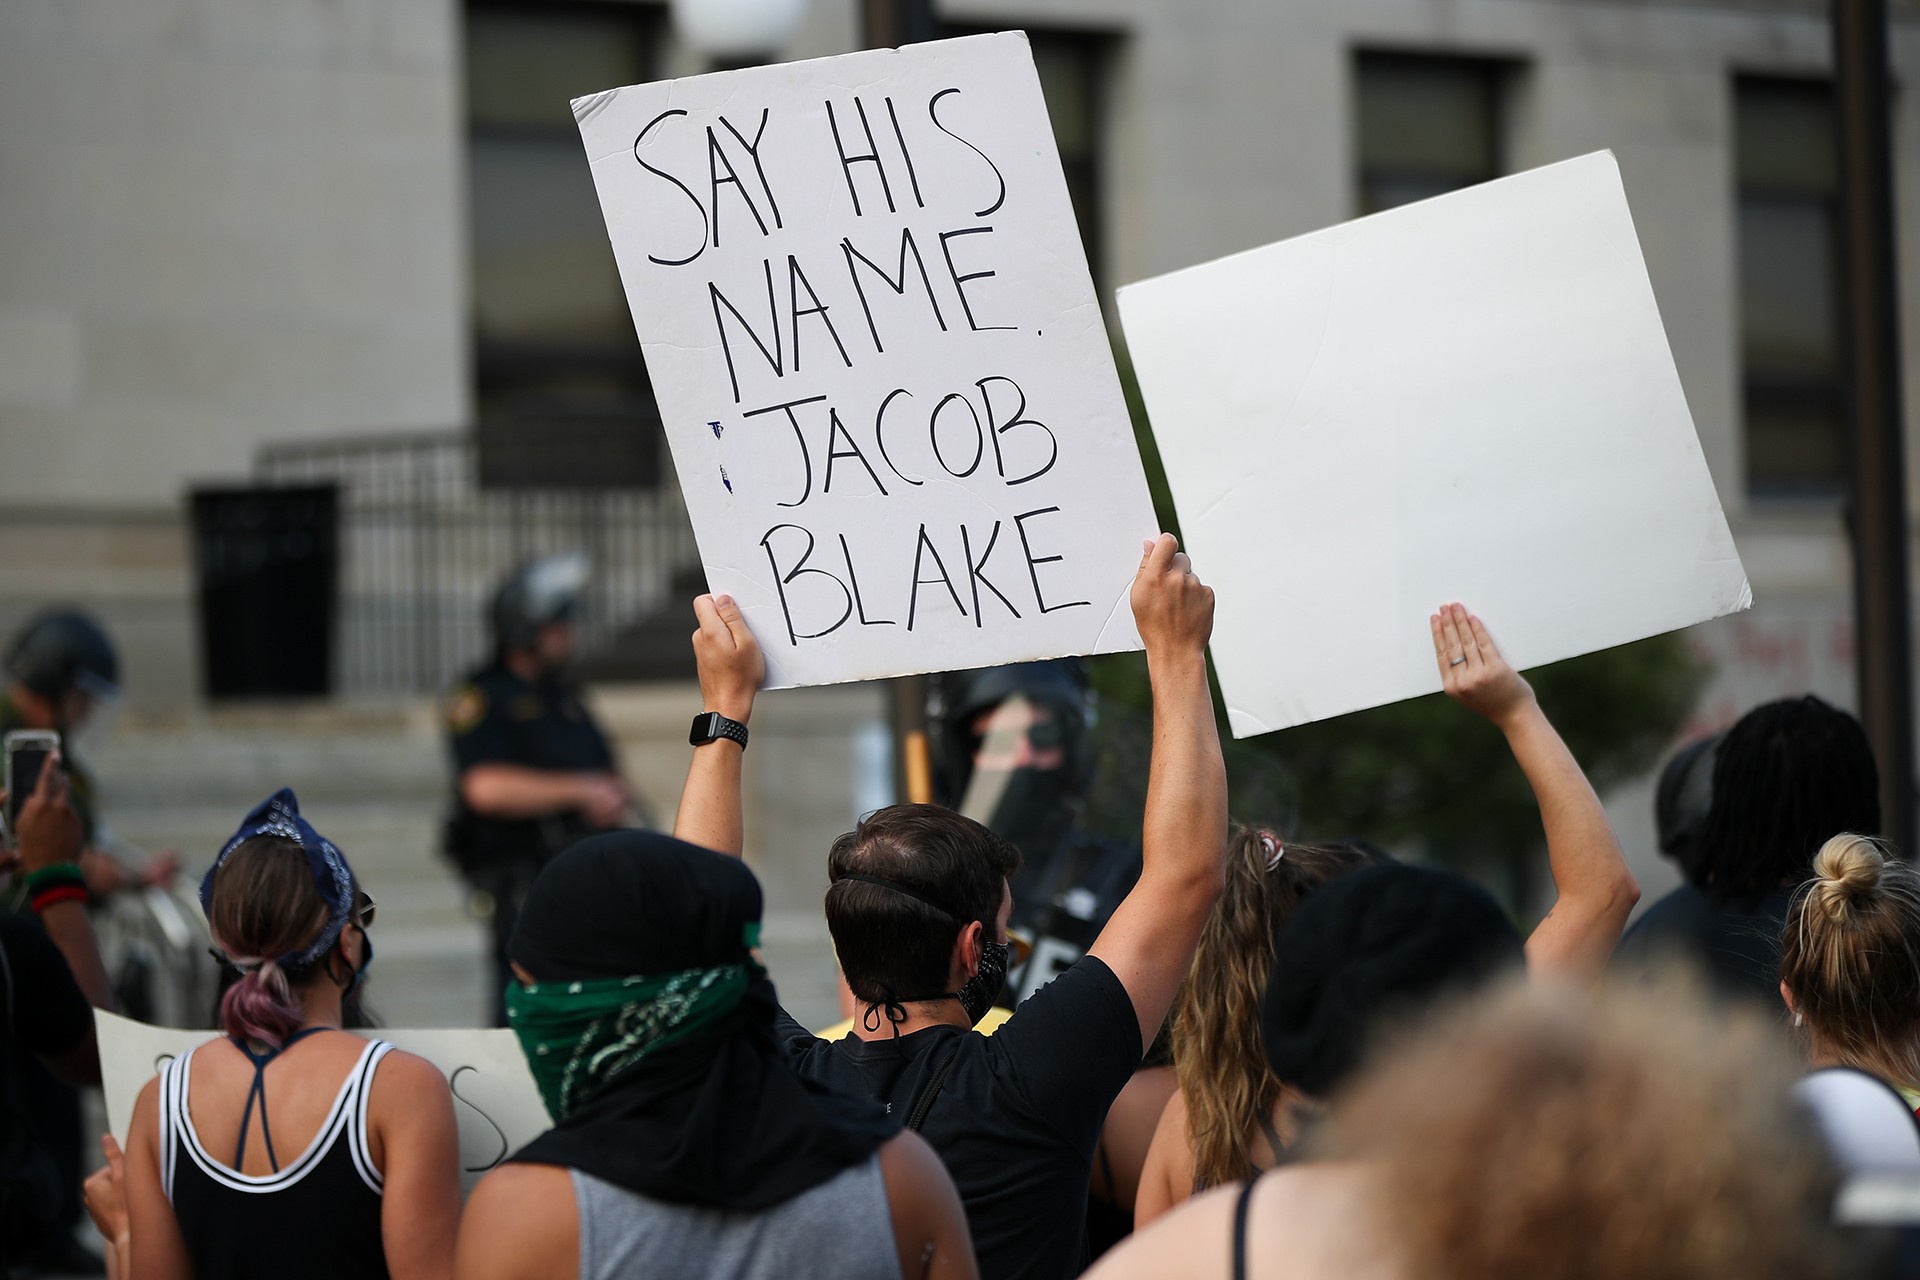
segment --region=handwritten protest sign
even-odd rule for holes
[[[1189,551],[1219,595],[1212,651],[1235,736],[1247,736],[1439,690],[1427,616],[1441,603],[1459,600],[1483,616],[1514,665],[1531,667],[1749,608],[1752,597],[1692,425],[1612,155],[1603,152],[1377,215],[1122,289],[1119,307]]]
[[[448,1079],[458,1123],[463,1190],[470,1190],[481,1175],[552,1125],[513,1033],[507,1030],[381,1030],[374,1035],[433,1063]],[[218,1036],[216,1032],[153,1026],[97,1010],[95,1017],[109,1127],[124,1147],[136,1098],[165,1063]],[[230,1159],[230,1153],[215,1153],[217,1158]]]
[[[573,103],[710,586],[738,600],[767,653],[769,688],[1139,647],[1126,599],[1142,539],[1156,531],[1150,501],[1025,35],[1007,32],[593,93]]]

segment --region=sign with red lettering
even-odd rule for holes
[[[593,93],[573,104],[711,589],[738,599],[767,654],[768,687],[807,685],[1140,647],[1126,599],[1142,540],[1157,528],[1027,40],[1015,31]]]

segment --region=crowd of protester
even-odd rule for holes
[[[1205,661],[1214,597],[1165,535],[1146,545],[1130,597],[1151,677],[1153,723],[1138,876],[1077,960],[981,1033],[1011,966],[1020,847],[950,807],[902,803],[863,816],[825,855],[825,920],[854,1005],[850,1031],[823,1040],[788,1014],[759,958],[761,887],[742,859],[747,736],[764,663],[742,611],[726,596],[701,596],[693,642],[709,733],[695,745],[672,834],[626,828],[582,834],[531,874],[499,939],[504,1008],[553,1126],[485,1175],[462,1204],[453,1098],[435,1066],[350,1027],[374,941],[374,899],[284,790],[247,815],[199,887],[212,946],[228,974],[216,1038],[166,1064],[138,1095],[123,1153],[110,1137],[85,1197],[120,1278],[389,1276],[505,1280],[622,1277],[1254,1277],[1841,1277],[1915,1274],[1899,1204],[1920,1201],[1920,875],[1879,841],[1875,764],[1857,722],[1812,697],[1770,704],[1678,755],[1659,788],[1660,837],[1688,881],[1626,928],[1640,892],[1596,794],[1524,679],[1505,662],[1483,622],[1455,603],[1428,620],[1446,695],[1502,731],[1540,810],[1555,900],[1525,937],[1494,898],[1429,848],[1417,865],[1357,841],[1312,843],[1264,826],[1233,828]],[[89,1007],[113,1006],[86,910],[85,833],[62,770],[47,769],[21,809],[11,855],[27,909],[0,918],[9,1048],[78,1083],[100,1078]],[[9,1097],[0,1214],[8,1261],[45,1246],[59,1177],[35,1166]],[[1877,1226],[1843,1209],[1874,1178]]]

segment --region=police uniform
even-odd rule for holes
[[[553,772],[616,772],[615,756],[608,740],[585,707],[576,688],[561,680],[531,683],[499,663],[474,673],[448,700],[446,718],[456,778],[477,765],[499,764]],[[480,815],[467,806],[456,780],[455,813],[447,834],[447,851],[473,885],[491,897],[496,975],[494,994],[496,1023],[504,1025],[503,992],[512,975],[505,953],[521,901],[540,867],[569,844],[594,830],[583,813],[571,810],[532,820],[511,820]]]

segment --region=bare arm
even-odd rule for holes
[[[85,1206],[104,1242],[104,1258],[108,1280],[131,1280],[131,1237],[125,1192],[126,1176],[124,1155],[112,1135],[101,1136],[101,1146],[105,1162],[102,1167],[86,1178],[83,1187]]]
[[[1502,732],[1533,791],[1545,831],[1556,902],[1525,944],[1529,966],[1536,973],[1596,975],[1614,949],[1640,892],[1600,802],[1579,765],[1540,708],[1529,684],[1505,662],[1480,619],[1453,603],[1429,620],[1447,695],[1492,721]]]
[[[612,773],[556,771],[502,763],[484,763],[471,766],[461,773],[459,783],[462,799],[477,814],[501,820],[532,820],[575,811],[585,812],[597,826],[617,824],[630,805],[623,782]]]
[[[693,602],[699,626],[692,637],[704,708],[745,724],[751,715],[755,695],[764,677],[764,660],[758,645],[736,603],[728,596],[701,596]],[[717,739],[694,749],[676,817],[673,834],[681,840],[734,856],[741,856],[744,844],[742,795],[744,748],[729,739]]]
[[[879,1154],[903,1280],[978,1280],[977,1264],[964,1211],[949,1174],[930,1146],[915,1133],[904,1131],[881,1146]]]
[[[27,798],[19,814],[19,857],[28,873],[78,861],[84,845],[84,830],[69,801],[69,784],[64,768],[48,767],[42,770],[36,788]],[[93,1007],[112,1011],[117,1005],[84,902],[76,898],[48,903],[37,912],[44,931],[62,955],[82,993]],[[91,1033],[83,1044],[74,1046],[49,1064],[61,1078],[76,1083],[98,1083],[99,1067]]]
[[[125,1185],[132,1264],[131,1273],[140,1280],[192,1280],[193,1268],[171,1206],[161,1185],[158,1140],[159,1082],[157,1078],[146,1084],[137,1100],[130,1123]]]
[[[382,1238],[389,1274],[396,1280],[446,1280],[453,1275],[454,1245],[461,1212],[457,1129],[448,1086],[436,1066],[411,1054],[393,1050],[379,1064],[370,1101],[370,1121],[378,1144],[384,1187],[382,1199]]]
[[[1188,559],[1172,536],[1164,534],[1147,549],[1132,589],[1131,602],[1146,650],[1153,697],[1153,744],[1143,830],[1143,870],[1135,886],[1090,948],[1121,979],[1140,1021],[1142,1047],[1149,1043],[1165,1018],[1209,914],[1223,888],[1227,837],[1226,774],[1212,709],[1204,652],[1213,619],[1213,593],[1191,573]]]
[[[1134,1227],[1137,1232],[1191,1196],[1193,1181],[1193,1164],[1184,1095],[1177,1090],[1167,1103],[1153,1135],[1135,1202]]]
[[[460,1223],[453,1263],[455,1280],[572,1280],[580,1274],[578,1210],[567,1169],[555,1166],[505,1163],[487,1174],[474,1190]]]

